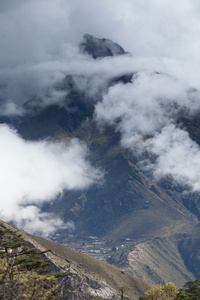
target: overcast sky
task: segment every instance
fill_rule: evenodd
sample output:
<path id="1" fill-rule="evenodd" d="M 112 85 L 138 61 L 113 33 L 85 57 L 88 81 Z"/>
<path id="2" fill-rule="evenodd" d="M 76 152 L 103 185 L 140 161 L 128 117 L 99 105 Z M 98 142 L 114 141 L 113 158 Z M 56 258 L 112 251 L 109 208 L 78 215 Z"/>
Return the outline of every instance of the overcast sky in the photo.
<path id="1" fill-rule="evenodd" d="M 199 76 L 200 62 L 200 23 L 199 19 L 200 11 L 200 4 L 198 0 L 182 0 L 178 2 L 171 0 L 98 0 L 94 1 L 90 0 L 15 0 L 0 0 L 0 84 L 2 88 L 0 94 L 10 102 L 24 102 L 38 90 L 38 92 L 63 76 L 63 72 L 71 71 L 71 64 L 79 59 L 76 48 L 85 33 L 89 33 L 97 37 L 109 38 L 118 43 L 127 51 L 131 52 L 135 58 L 135 65 L 141 68 L 147 68 L 165 72 L 178 78 L 197 88 L 200 88 Z"/>
<path id="2" fill-rule="evenodd" d="M 199 0 L 120 0 L 0 0 L 0 100 L 1 114 L 22 114 L 21 105 L 36 95 L 43 97 L 45 103 L 60 102 L 63 96 L 51 88 L 68 74 L 82 74 L 87 79 L 77 82 L 80 89 L 88 89 L 90 96 L 95 94 L 97 89 L 110 77 L 129 72 L 138 72 L 138 76 L 127 86 L 120 84 L 108 90 L 101 103 L 96 103 L 95 116 L 97 122 L 114 124 L 120 119 L 117 126 L 121 134 L 123 146 L 141 154 L 146 150 L 155 154 L 158 160 L 147 164 L 156 180 L 169 173 L 180 183 L 189 183 L 194 190 L 200 190 L 200 149 L 183 128 L 178 128 L 175 124 L 178 113 L 185 107 L 192 115 L 200 109 L 199 92 L 187 93 L 190 88 L 200 89 L 200 4 Z M 49 142 L 26 143 L 16 132 L 1 124 L 0 131 L 0 146 L 3 163 L 0 169 L 0 177 L 4 187 L 0 192 L 2 216 L 7 221 L 15 220 L 17 225 L 26 227 L 30 232 L 33 228 L 33 223 L 37 219 L 36 231 L 43 233 L 50 216 L 41 214 L 39 205 L 57 195 L 64 189 L 72 189 L 85 188 L 102 177 L 101 173 L 92 167 L 87 159 L 87 149 L 77 141 L 72 141 L 71 145 L 56 144 Z M 79 52 L 78 46 L 85 32 L 100 38 L 108 38 L 119 44 L 133 56 L 110 58 L 95 61 Z M 54 229 L 56 224 L 63 227 L 62 220 L 55 219 L 50 231 Z M 153 137 L 145 142 L 143 136 L 148 134 Z M 73 159 L 74 152 L 78 160 Z M 41 175 L 38 179 L 36 173 Z"/>

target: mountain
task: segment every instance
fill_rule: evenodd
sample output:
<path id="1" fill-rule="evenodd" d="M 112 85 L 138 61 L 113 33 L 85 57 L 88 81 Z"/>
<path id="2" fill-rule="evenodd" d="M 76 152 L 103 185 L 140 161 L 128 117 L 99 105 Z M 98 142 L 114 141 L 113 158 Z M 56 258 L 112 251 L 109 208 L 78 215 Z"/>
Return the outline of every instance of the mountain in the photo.
<path id="1" fill-rule="evenodd" d="M 90 55 L 95 59 L 97 58 L 111 56 L 122 55 L 127 54 L 121 46 L 108 39 L 103 38 L 103 39 L 93 37 L 92 35 L 86 34 L 85 34 L 83 38 L 83 40 L 80 45 L 80 50 L 84 53 L 86 53 Z"/>
<path id="2" fill-rule="evenodd" d="M 69 274 L 64 282 L 67 296 L 65 298 L 66 300 L 70 299 L 93 299 L 96 297 L 103 299 L 121 299 L 121 291 L 123 288 L 124 295 L 124 299 L 138 299 L 144 292 L 150 288 L 149 284 L 126 273 L 115 267 L 84 254 L 78 252 L 70 249 L 64 246 L 46 239 L 19 231 L 18 232 L 22 234 L 24 241 L 31 247 L 33 246 L 41 251 L 50 250 L 46 255 L 54 269 L 64 272 L 68 270 Z M 0 228 L 10 228 L 15 230 L 17 229 L 0 220 Z"/>
<path id="3" fill-rule="evenodd" d="M 66 191 L 61 199 L 56 199 L 43 206 L 43 211 L 55 213 L 66 221 L 72 220 L 76 226 L 70 241 L 68 233 L 62 230 L 58 232 L 59 242 L 65 243 L 86 242 L 90 236 L 96 237 L 110 249 L 109 255 L 106 256 L 107 261 L 120 267 L 152 283 L 163 283 L 171 280 L 179 287 L 187 281 L 200 276 L 199 246 L 199 238 L 198 234 L 200 211 L 200 198 L 198 192 L 182 193 L 188 189 L 187 185 L 176 184 L 171 176 L 166 176 L 159 181 L 155 181 L 139 167 L 137 155 L 122 146 L 120 139 L 120 133 L 116 129 L 117 124 L 108 124 L 101 128 L 94 119 L 95 103 L 102 100 L 103 95 L 109 88 L 119 84 L 128 85 L 133 79 L 134 70 L 132 73 L 123 74 L 109 78 L 99 88 L 95 95 L 91 95 L 87 89 L 80 89 L 79 84 L 81 76 L 69 74 L 54 88 L 58 91 L 67 91 L 66 95 L 63 100 L 62 105 L 53 104 L 41 105 L 42 99 L 34 98 L 23 105 L 26 112 L 23 116 L 1 118 L 1 122 L 5 122 L 15 127 L 25 140 L 37 140 L 48 138 L 55 140 L 68 140 L 75 137 L 79 139 L 89 147 L 89 159 L 92 165 L 104 171 L 104 180 L 86 189 L 78 191 Z M 80 50 L 94 59 L 102 59 L 108 56 L 125 55 L 126 53 L 122 47 L 108 39 L 98 39 L 86 34 L 80 46 Z M 200 144 L 200 118 L 198 113 L 194 116 L 181 111 L 176 121 L 186 128 L 189 135 L 196 143 Z M 41 238 L 33 237 L 40 244 L 47 243 Z M 52 248 L 54 243 L 49 244 Z M 87 255 L 87 260 L 91 259 Z"/>

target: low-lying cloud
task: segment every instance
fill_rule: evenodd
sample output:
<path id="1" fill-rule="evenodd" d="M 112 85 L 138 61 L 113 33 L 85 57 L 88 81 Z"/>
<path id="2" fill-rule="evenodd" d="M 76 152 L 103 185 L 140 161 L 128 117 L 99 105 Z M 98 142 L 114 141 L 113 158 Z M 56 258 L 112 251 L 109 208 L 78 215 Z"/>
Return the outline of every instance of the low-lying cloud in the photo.
<path id="1" fill-rule="evenodd" d="M 98 1 L 84 0 L 47 0 L 21 1 L 1 0 L 0 7 L 0 115 L 23 115 L 25 111 L 22 105 L 35 97 L 40 105 L 62 104 L 70 91 L 57 88 L 67 75 L 72 75 L 77 88 L 96 104 L 95 118 L 101 126 L 105 123 L 114 125 L 121 134 L 122 145 L 138 153 L 141 160 L 145 150 L 154 155 L 154 161 L 148 161 L 146 168 L 158 179 L 170 173 L 179 183 L 188 184 L 195 190 L 200 190 L 198 180 L 200 172 L 199 157 L 199 147 L 183 128 L 175 124 L 180 113 L 194 115 L 199 109 L 200 98 L 199 94 L 200 52 L 200 2 L 196 0 L 183 0 L 178 4 L 170 0 L 159 1 L 155 0 L 105 0 Z M 40 207 L 44 202 L 54 198 L 65 189 L 69 190 L 86 188 L 101 177 L 100 173 L 92 167 L 87 159 L 87 149 L 75 139 L 68 144 L 47 141 L 25 142 L 13 129 L 1 124 L 0 129 L 0 180 L 1 216 L 7 221 L 14 221 L 16 225 L 25 228 L 30 232 L 50 233 L 58 226 L 74 227 L 72 223 L 63 224 L 62 220 L 41 211 Z M 119 44 L 134 56 L 109 57 L 95 60 L 79 52 L 78 45 L 86 32 L 100 38 L 108 38 Z M 110 79 L 128 73 L 135 73 L 132 82 L 125 85 L 121 83 L 107 89 L 107 83 Z"/>
<path id="2" fill-rule="evenodd" d="M 96 105 L 95 113 L 97 122 L 100 124 L 107 123 L 111 125 L 115 125 L 117 130 L 121 133 L 121 142 L 123 146 L 132 150 L 139 158 L 143 160 L 145 152 L 153 154 L 153 160 L 145 160 L 145 169 L 151 172 L 157 180 L 169 174 L 179 183 L 189 185 L 194 190 L 200 191 L 199 179 L 200 169 L 200 147 L 190 138 L 188 133 L 177 125 L 178 117 L 182 114 L 191 117 L 200 110 L 200 94 L 197 90 L 192 90 L 183 83 L 165 74 L 140 72 L 133 76 L 132 82 L 127 84 L 118 84 L 110 88 L 108 92 L 104 95 L 103 100 Z"/>
<path id="3" fill-rule="evenodd" d="M 200 191 L 200 147 L 193 141 L 192 141 L 187 132 L 181 129 L 175 127 L 172 123 L 171 125 L 164 127 L 162 131 L 156 134 L 153 138 L 146 142 L 146 149 L 152 153 L 156 155 L 157 158 L 154 164 L 148 164 L 147 169 L 151 170 L 151 171 L 156 179 L 159 179 L 163 177 L 167 174 L 172 175 L 176 182 L 181 184 L 190 186 L 195 191 Z"/>
<path id="4" fill-rule="evenodd" d="M 85 76 L 89 73 L 92 77 L 96 74 L 93 88 L 98 84 L 98 80 L 102 75 L 106 77 L 122 72 L 147 70 L 152 72 L 157 71 L 168 74 L 179 80 L 180 79 L 187 84 L 196 88 L 200 88 L 198 77 L 200 71 L 198 62 L 200 58 L 199 45 L 200 24 L 199 19 L 200 5 L 197 0 L 183 0 L 178 5 L 170 0 L 159 2 L 155 0 L 149 0 L 147 5 L 146 0 L 104 0 L 92 2 L 88 0 L 84 0 L 84 4 L 81 0 L 57 1 L 51 0 L 17 1 L 17 5 L 9 0 L 2 0 L 0 6 L 0 38 L 1 44 L 0 67 L 0 93 L 1 113 L 10 114 L 22 113 L 20 106 L 34 96 L 44 96 L 51 87 L 64 78 L 66 74 L 81 74 Z M 98 37 L 109 38 L 118 43 L 127 51 L 133 54 L 134 57 L 114 59 L 114 63 L 107 59 L 100 62 L 84 56 L 79 53 L 77 46 L 86 32 Z"/>
<path id="5" fill-rule="evenodd" d="M 55 230 L 56 226 L 68 226 L 67 224 L 63 224 L 62 221 L 46 213 L 41 212 L 40 207 L 44 202 L 54 199 L 66 190 L 83 189 L 98 181 L 102 176 L 101 172 L 92 167 L 87 159 L 87 150 L 85 146 L 81 144 L 75 139 L 68 144 L 59 142 L 44 141 L 32 142 L 26 142 L 13 130 L 6 125 L 0 125 L 0 155 L 1 159 L 0 174 L 1 190 L 0 188 L 1 210 L 1 218 L 8 222 L 13 221 L 16 225 L 25 230 L 47 234 L 51 231 Z"/>

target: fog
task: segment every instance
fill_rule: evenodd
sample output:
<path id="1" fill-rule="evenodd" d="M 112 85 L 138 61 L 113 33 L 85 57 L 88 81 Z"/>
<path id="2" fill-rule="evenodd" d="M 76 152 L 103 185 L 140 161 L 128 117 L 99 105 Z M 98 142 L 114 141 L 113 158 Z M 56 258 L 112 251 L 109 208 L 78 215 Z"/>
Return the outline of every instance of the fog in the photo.
<path id="1" fill-rule="evenodd" d="M 198 79 L 200 54 L 198 50 L 200 45 L 199 37 L 200 29 L 199 15 L 200 11 L 200 3 L 196 0 L 184 0 L 178 5 L 171 0 L 158 1 L 154 0 L 149 0 L 147 4 L 146 0 L 105 0 L 93 2 L 89 0 L 82 1 L 78 0 L 59 1 L 48 0 L 22 1 L 17 0 L 14 5 L 12 1 L 1 1 L 0 8 L 0 38 L 1 42 L 0 59 L 0 98 L 8 114 L 7 103 L 22 104 L 28 100 L 37 93 L 42 94 L 56 82 L 69 73 L 86 72 L 93 72 L 101 65 L 101 71 L 117 70 L 133 67 L 137 69 L 163 72 L 183 81 L 195 88 L 199 88 L 200 84 Z M 89 33 L 97 37 L 106 37 L 118 43 L 126 50 L 134 54 L 127 62 L 115 62 L 114 68 L 98 62 L 94 63 L 92 59 L 84 58 L 80 54 L 77 47 L 85 33 Z"/>
<path id="2" fill-rule="evenodd" d="M 154 161 L 148 161 L 146 167 L 157 180 L 170 173 L 177 182 L 189 184 L 193 190 L 200 190 L 199 182 L 200 166 L 199 147 L 189 136 L 185 129 L 176 123 L 178 116 L 183 111 L 193 117 L 200 109 L 200 83 L 199 79 L 200 69 L 200 4 L 198 0 L 182 0 L 178 4 L 171 0 L 99 0 L 95 1 L 87 0 L 36 0 L 32 1 L 18 0 L 0 0 L 0 100 L 1 116 L 22 115 L 26 113 L 22 105 L 36 96 L 41 100 L 40 105 L 45 106 L 54 103 L 61 105 L 69 90 L 59 91 L 55 88 L 67 75 L 72 74 L 77 87 L 80 91 L 87 91 L 88 98 L 95 103 L 95 119 L 100 126 L 107 124 L 114 125 L 121 135 L 122 146 L 137 154 L 140 160 L 145 151 L 154 155 Z M 91 166 L 87 158 L 87 148 L 75 139 L 70 144 L 54 143 L 49 141 L 25 142 L 14 129 L 10 129 L 7 125 L 1 125 L 0 130 L 1 155 L 2 159 L 0 173 L 2 188 L 0 193 L 1 199 L 1 217 L 7 221 L 14 221 L 17 226 L 26 227 L 28 231 L 44 234 L 48 222 L 49 233 L 57 227 L 68 226 L 74 227 L 72 223 L 63 224 L 62 220 L 41 212 L 40 208 L 42 204 L 53 199 L 65 190 L 86 188 L 102 178 L 102 174 Z M 95 60 L 79 51 L 79 45 L 85 32 L 100 38 L 108 38 L 121 45 L 129 54 L 124 56 L 103 58 Z M 131 83 L 112 86 L 108 90 L 104 87 L 110 78 L 129 73 L 134 73 Z M 96 103 L 99 91 L 103 93 L 100 102 Z"/>
<path id="3" fill-rule="evenodd" d="M 53 142 L 49 141 L 27 142 L 22 139 L 14 130 L 5 125 L 0 125 L 0 154 L 1 160 L 0 177 L 1 187 L 0 191 L 1 207 L 0 217 L 6 221 L 11 222 L 29 232 L 35 232 L 46 235 L 61 227 L 68 227 L 70 223 L 64 224 L 63 221 L 50 214 L 42 213 L 40 208 L 43 203 L 54 200 L 66 190 L 72 190 L 85 189 L 102 178 L 102 173 L 91 166 L 87 158 L 87 148 L 75 139 L 69 143 Z"/>

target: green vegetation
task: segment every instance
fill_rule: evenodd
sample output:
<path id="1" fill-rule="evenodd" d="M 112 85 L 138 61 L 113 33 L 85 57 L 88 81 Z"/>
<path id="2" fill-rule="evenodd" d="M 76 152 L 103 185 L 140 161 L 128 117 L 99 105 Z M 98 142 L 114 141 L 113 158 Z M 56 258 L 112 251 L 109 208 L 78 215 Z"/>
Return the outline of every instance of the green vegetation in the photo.
<path id="1" fill-rule="evenodd" d="M 123 246 L 125 247 L 118 249 L 115 248 L 117 247 L 113 247 L 112 249 L 111 256 L 107 259 L 108 263 L 115 265 L 120 268 L 122 268 L 127 265 L 127 258 L 129 253 L 133 250 L 134 244 L 132 243 L 128 244 Z"/>
<path id="2" fill-rule="evenodd" d="M 177 299 L 194 300 L 199 300 L 200 298 L 200 279 L 196 279 L 195 281 L 190 281 L 185 284 L 182 289 L 179 290 L 179 293 Z"/>
<path id="3" fill-rule="evenodd" d="M 40 256 L 49 251 L 47 250 L 42 252 L 34 248 L 25 247 L 22 235 L 17 232 L 10 229 L 0 229 L 0 299 L 5 300 L 12 299 L 27 300 L 31 299 L 32 300 L 40 299 L 45 300 L 56 300 L 63 299 L 62 294 L 62 286 L 58 281 L 58 277 L 66 275 L 67 274 L 56 273 L 52 275 L 49 270 L 49 264 L 48 260 L 41 259 Z"/>
<path id="4" fill-rule="evenodd" d="M 200 298 L 200 280 L 196 279 L 195 281 L 191 281 L 186 283 L 182 288 L 178 290 L 173 283 L 166 283 L 164 286 L 160 285 L 153 286 L 149 291 L 145 292 L 145 296 L 138 299 L 143 300 L 171 300 L 182 300 L 180 299 L 189 300 L 199 300 Z"/>
<path id="5" fill-rule="evenodd" d="M 146 299 L 153 300 L 175 300 L 178 293 L 178 291 L 174 284 L 172 283 L 166 283 L 164 286 L 160 285 L 153 286 L 150 290 L 146 292 L 144 297 L 140 297 L 140 300 Z"/>

